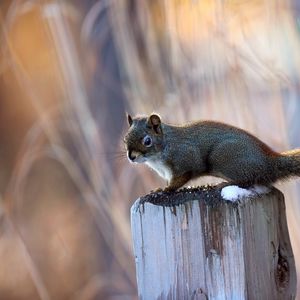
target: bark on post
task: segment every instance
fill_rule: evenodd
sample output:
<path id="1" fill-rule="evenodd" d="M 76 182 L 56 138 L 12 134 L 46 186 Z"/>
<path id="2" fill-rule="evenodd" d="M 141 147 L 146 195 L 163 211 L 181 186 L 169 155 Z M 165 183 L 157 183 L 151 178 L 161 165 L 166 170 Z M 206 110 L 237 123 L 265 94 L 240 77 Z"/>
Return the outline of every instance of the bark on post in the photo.
<path id="1" fill-rule="evenodd" d="M 207 190 L 199 190 L 181 191 L 174 194 L 159 193 L 149 195 L 136 201 L 131 210 L 131 218 L 138 287 L 139 299 L 229 299 L 294 299 L 296 294 L 296 276 L 295 265 L 286 220 L 284 198 L 281 192 L 275 189 L 266 195 L 249 198 L 233 203 L 223 200 L 218 189 L 211 188 Z M 145 201 L 156 203 L 155 205 Z"/>

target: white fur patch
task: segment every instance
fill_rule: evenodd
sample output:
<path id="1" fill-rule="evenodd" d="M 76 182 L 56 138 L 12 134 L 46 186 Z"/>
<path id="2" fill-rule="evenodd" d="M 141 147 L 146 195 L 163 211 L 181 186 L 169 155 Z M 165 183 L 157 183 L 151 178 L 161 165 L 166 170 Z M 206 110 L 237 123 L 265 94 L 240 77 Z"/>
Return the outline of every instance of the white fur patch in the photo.
<path id="1" fill-rule="evenodd" d="M 226 200 L 234 202 L 242 198 L 247 197 L 252 197 L 257 195 L 266 194 L 271 190 L 267 187 L 258 185 L 254 185 L 254 186 L 248 189 L 244 189 L 234 185 L 230 186 L 227 186 L 222 189 L 221 194 L 222 198 Z"/>
<path id="2" fill-rule="evenodd" d="M 145 163 L 152 169 L 158 173 L 161 177 L 165 179 L 169 182 L 170 181 L 172 177 L 172 173 L 169 167 L 161 162 L 160 160 L 156 159 L 152 160 L 147 160 Z"/>
<path id="3" fill-rule="evenodd" d="M 221 194 L 222 198 L 226 200 L 234 202 L 241 198 L 253 195 L 251 190 L 244 189 L 234 185 L 231 186 L 227 186 L 222 189 Z"/>

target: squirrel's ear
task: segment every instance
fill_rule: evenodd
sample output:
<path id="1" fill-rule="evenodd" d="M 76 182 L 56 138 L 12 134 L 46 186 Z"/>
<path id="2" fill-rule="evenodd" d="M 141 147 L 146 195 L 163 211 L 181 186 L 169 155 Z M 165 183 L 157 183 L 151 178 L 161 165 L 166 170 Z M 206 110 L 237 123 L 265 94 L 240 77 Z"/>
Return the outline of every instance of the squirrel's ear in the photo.
<path id="1" fill-rule="evenodd" d="M 160 133 L 162 132 L 161 127 L 161 120 L 159 116 L 155 114 L 154 114 L 150 115 L 150 116 L 148 120 L 149 125 L 151 126 L 156 133 Z"/>
<path id="2" fill-rule="evenodd" d="M 127 113 L 127 119 L 129 126 L 131 126 L 133 122 L 133 120 L 131 116 Z"/>

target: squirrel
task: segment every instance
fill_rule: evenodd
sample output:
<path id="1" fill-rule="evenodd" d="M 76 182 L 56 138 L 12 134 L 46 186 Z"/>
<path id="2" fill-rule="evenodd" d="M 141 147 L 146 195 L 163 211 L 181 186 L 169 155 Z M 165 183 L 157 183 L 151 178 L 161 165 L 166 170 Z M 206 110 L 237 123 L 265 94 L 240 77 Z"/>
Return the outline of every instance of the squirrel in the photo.
<path id="1" fill-rule="evenodd" d="M 242 129 L 224 123 L 212 121 L 200 121 L 178 126 L 162 123 L 159 115 L 152 114 L 148 117 L 144 116 L 132 117 L 127 115 L 129 129 L 124 138 L 128 158 L 130 162 L 139 163 L 144 163 L 154 170 L 169 183 L 163 191 L 175 191 L 192 179 L 205 175 L 209 175 L 222 178 L 231 184 L 235 184 L 242 188 L 248 188 L 254 185 L 270 186 L 278 180 L 300 175 L 300 149 L 280 153 L 273 151 L 270 147 L 253 135 Z"/>

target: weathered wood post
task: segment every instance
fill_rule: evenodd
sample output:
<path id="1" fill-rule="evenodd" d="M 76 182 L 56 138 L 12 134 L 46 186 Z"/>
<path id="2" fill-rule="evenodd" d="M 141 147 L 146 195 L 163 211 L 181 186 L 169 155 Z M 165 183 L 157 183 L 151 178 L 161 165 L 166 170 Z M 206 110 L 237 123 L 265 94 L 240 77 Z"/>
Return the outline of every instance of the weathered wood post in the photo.
<path id="1" fill-rule="evenodd" d="M 238 299 L 271 299 L 294 299 L 296 294 L 296 276 L 295 265 L 287 226 L 283 193 L 274 188 L 267 194 L 250 198 L 246 198 L 234 203 L 222 199 L 218 188 L 184 190 L 171 194 L 166 193 L 152 194 L 137 200 L 131 209 L 131 220 L 136 266 L 139 299 Z"/>

